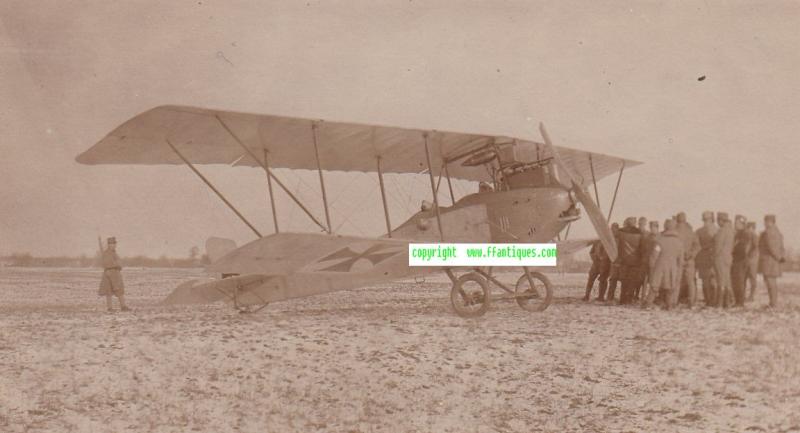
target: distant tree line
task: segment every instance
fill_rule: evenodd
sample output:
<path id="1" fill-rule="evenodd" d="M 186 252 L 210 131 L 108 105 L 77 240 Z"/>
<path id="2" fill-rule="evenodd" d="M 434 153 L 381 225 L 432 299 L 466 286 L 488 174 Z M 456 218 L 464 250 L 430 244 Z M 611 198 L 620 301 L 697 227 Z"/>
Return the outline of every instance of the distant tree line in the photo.
<path id="1" fill-rule="evenodd" d="M 77 256 L 59 256 L 39 257 L 26 253 L 14 253 L 7 256 L 0 256 L 0 265 L 4 266 L 25 267 L 100 267 L 99 255 L 93 257 L 85 255 Z M 207 255 L 191 254 L 188 258 L 174 258 L 163 255 L 157 258 L 148 257 L 143 255 L 121 258 L 122 267 L 165 268 L 189 268 L 202 267 L 210 263 Z"/>

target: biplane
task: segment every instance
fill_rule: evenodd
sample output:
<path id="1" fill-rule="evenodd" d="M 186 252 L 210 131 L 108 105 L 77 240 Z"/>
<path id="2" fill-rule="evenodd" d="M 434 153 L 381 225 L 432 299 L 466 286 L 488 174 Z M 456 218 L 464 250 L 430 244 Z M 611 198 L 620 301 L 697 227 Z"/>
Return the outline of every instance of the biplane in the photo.
<path id="1" fill-rule="evenodd" d="M 183 282 L 164 301 L 170 305 L 229 301 L 242 312 L 254 312 L 272 302 L 355 288 L 442 271 L 451 279 L 450 301 L 456 313 L 467 318 L 484 314 L 493 301 L 511 300 L 527 311 L 544 311 L 552 300 L 552 284 L 545 275 L 524 266 L 515 284 L 505 284 L 492 275 L 491 269 L 409 267 L 408 244 L 417 242 L 518 243 L 544 243 L 556 240 L 560 256 L 589 245 L 593 240 L 560 240 L 560 234 L 581 216 L 582 207 L 612 260 L 617 256 L 617 246 L 608 224 L 624 169 L 640 164 L 636 161 L 553 145 L 544 127 L 540 124 L 541 142 L 499 135 L 448 132 L 243 113 L 179 106 L 160 106 L 133 117 L 75 159 L 81 164 L 186 164 L 258 237 L 240 248 L 232 241 L 211 238 L 206 246 L 212 261 L 208 269 L 219 278 Z M 387 233 L 374 238 L 336 235 L 332 228 L 324 174 L 332 171 L 375 173 L 380 189 Z M 196 167 L 204 164 L 261 167 L 266 176 L 275 233 L 264 236 Z M 420 210 L 401 224 L 392 226 L 383 177 L 388 173 L 412 173 L 429 178 L 432 200 L 423 200 Z M 318 172 L 324 218 L 315 215 L 274 172 L 276 168 L 311 170 Z M 322 233 L 295 233 L 280 231 L 274 189 L 279 187 L 320 229 Z M 598 206 L 597 180 L 619 172 L 609 215 L 605 217 Z M 486 190 L 455 199 L 451 179 L 481 182 Z M 444 178 L 451 202 L 443 205 L 438 195 Z M 498 286 L 505 293 L 492 297 L 489 285 Z M 587 191 L 593 183 L 596 203 Z"/>

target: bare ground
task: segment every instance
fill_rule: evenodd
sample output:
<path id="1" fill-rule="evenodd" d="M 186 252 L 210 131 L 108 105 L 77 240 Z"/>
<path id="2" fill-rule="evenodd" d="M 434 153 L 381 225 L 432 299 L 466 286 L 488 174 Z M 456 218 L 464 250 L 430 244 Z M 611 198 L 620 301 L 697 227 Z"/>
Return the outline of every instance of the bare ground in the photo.
<path id="1" fill-rule="evenodd" d="M 448 305 L 449 283 L 437 276 L 422 284 L 403 282 L 276 304 L 255 315 L 239 315 L 224 305 L 180 308 L 157 305 L 176 284 L 200 272 L 167 270 L 124 270 L 132 313 L 107 313 L 96 294 L 99 270 L 0 269 L 0 432 L 290 431 L 377 432 L 735 431 L 772 432 L 800 431 L 800 276 L 789 275 L 781 280 L 783 307 L 776 312 L 761 309 L 767 298 L 763 288 L 745 310 L 655 311 L 580 302 L 582 275 L 551 276 L 556 286 L 556 303 L 543 313 L 528 313 L 509 303 L 496 303 L 485 317 L 468 321 L 454 316 Z"/>

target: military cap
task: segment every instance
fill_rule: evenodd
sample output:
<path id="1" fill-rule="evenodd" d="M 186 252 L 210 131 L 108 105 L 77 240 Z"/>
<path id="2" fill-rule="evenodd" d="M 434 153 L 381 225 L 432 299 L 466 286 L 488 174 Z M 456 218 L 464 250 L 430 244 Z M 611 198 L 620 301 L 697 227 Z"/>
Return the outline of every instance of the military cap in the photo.
<path id="1" fill-rule="evenodd" d="M 676 215 L 676 220 L 679 222 L 686 222 L 687 218 L 686 217 L 686 213 L 682 211 Z"/>
<path id="2" fill-rule="evenodd" d="M 766 214 L 764 218 L 765 221 L 769 221 L 773 223 L 777 222 L 776 221 L 776 216 L 773 214 Z"/>
<path id="3" fill-rule="evenodd" d="M 650 227 L 655 227 L 657 229 L 659 226 L 659 222 L 655 220 L 649 222 Z"/>
<path id="4" fill-rule="evenodd" d="M 735 217 L 735 221 L 738 222 L 745 223 L 747 222 L 747 218 L 745 216 L 737 214 Z"/>
<path id="5" fill-rule="evenodd" d="M 731 221 L 727 212 L 718 212 L 717 215 L 717 220 L 721 222 L 724 221 Z"/>
<path id="6" fill-rule="evenodd" d="M 623 225 L 625 227 L 635 227 L 637 223 L 637 221 L 636 217 L 629 217 L 625 219 Z"/>
<path id="7" fill-rule="evenodd" d="M 110 244 L 116 244 L 117 242 L 115 237 L 110 237 L 108 238 L 107 239 L 107 243 Z"/>
<path id="8" fill-rule="evenodd" d="M 702 220 L 705 221 L 709 221 L 713 222 L 714 220 L 714 213 L 711 211 L 704 211 L 702 214 Z"/>
<path id="9" fill-rule="evenodd" d="M 670 219 L 665 220 L 664 225 L 664 229 L 667 230 L 674 230 L 676 226 L 676 222 L 675 220 L 670 218 Z"/>
<path id="10" fill-rule="evenodd" d="M 756 222 L 752 221 L 748 221 L 746 224 L 746 227 L 751 228 L 756 228 Z"/>

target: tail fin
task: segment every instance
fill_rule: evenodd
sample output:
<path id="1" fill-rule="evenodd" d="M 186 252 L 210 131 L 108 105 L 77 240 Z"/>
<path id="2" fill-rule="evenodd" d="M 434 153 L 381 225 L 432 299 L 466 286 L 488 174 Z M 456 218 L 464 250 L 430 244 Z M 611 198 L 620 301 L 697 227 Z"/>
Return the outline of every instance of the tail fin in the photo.
<path id="1" fill-rule="evenodd" d="M 237 245 L 235 241 L 229 239 L 214 237 L 210 237 L 206 242 L 205 246 L 210 262 L 213 263 L 237 248 Z"/>

